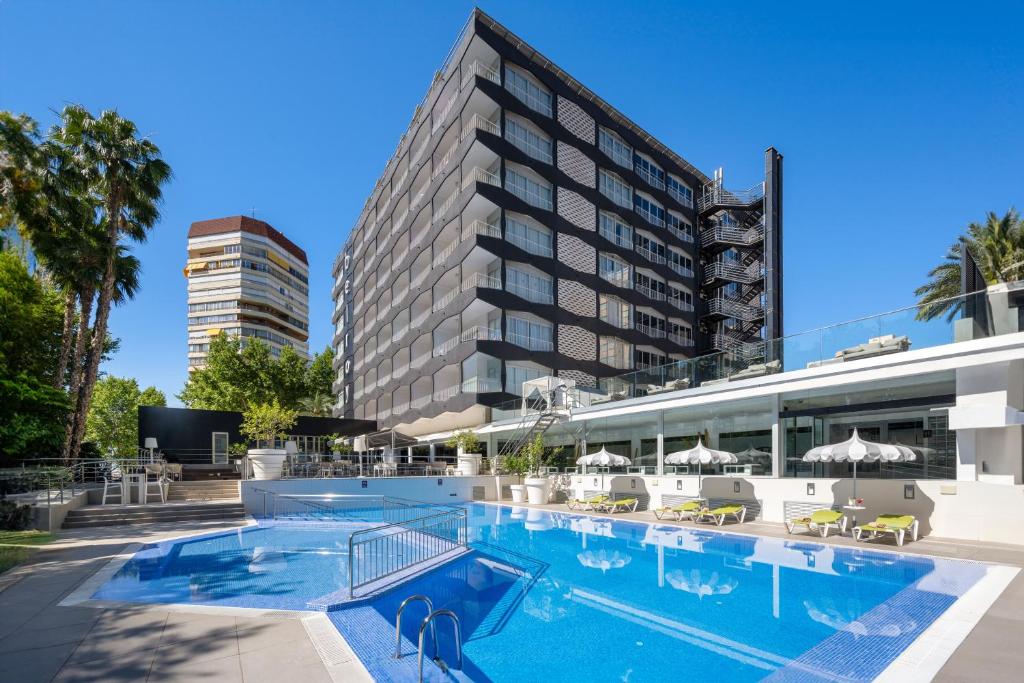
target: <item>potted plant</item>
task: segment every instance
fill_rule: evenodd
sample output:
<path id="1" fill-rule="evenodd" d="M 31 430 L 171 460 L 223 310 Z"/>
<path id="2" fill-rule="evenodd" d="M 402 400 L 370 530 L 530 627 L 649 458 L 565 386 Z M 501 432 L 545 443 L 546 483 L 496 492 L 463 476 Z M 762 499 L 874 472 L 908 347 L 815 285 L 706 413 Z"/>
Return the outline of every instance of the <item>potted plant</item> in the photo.
<path id="1" fill-rule="evenodd" d="M 297 420 L 298 415 L 297 411 L 284 408 L 275 399 L 274 402 L 255 405 L 244 411 L 240 431 L 242 435 L 255 442 L 257 447 L 248 450 L 248 458 L 252 465 L 254 478 L 258 480 L 277 479 L 281 477 L 283 464 L 287 455 L 286 449 L 273 448 L 275 440 L 285 438 L 287 430 L 293 427 Z M 269 448 L 260 448 L 261 443 L 266 443 Z"/>
<path id="2" fill-rule="evenodd" d="M 457 449 L 458 471 L 461 476 L 475 476 L 479 474 L 480 464 L 482 456 L 479 452 L 480 443 L 476 433 L 471 430 L 463 430 L 455 433 L 445 442 L 446 446 Z"/>
<path id="3" fill-rule="evenodd" d="M 537 434 L 533 440 L 523 447 L 522 451 L 527 464 L 527 472 L 533 475 L 525 478 L 524 482 L 529 504 L 546 504 L 550 498 L 551 486 L 550 479 L 545 475 L 539 474 L 539 469 L 543 463 L 545 454 L 542 434 Z"/>
<path id="4" fill-rule="evenodd" d="M 526 458 L 521 450 L 505 458 L 502 464 L 504 470 L 509 474 L 517 475 L 521 481 L 524 474 L 529 471 L 529 462 Z M 525 483 L 511 485 L 510 487 L 513 503 L 522 503 L 526 502 L 527 496 Z"/>

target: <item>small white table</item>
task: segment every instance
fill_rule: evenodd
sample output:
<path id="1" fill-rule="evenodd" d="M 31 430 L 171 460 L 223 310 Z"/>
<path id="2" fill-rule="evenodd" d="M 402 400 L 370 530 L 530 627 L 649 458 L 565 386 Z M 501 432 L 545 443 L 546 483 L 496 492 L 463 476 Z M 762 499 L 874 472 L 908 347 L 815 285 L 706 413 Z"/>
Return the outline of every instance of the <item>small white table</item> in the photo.
<path id="1" fill-rule="evenodd" d="M 862 505 L 844 505 L 841 509 L 851 512 L 851 523 L 849 527 L 850 531 L 850 535 L 853 536 L 853 529 L 857 524 L 856 512 L 861 511 L 866 510 L 866 506 Z"/>
<path id="2" fill-rule="evenodd" d="M 137 489 L 138 493 L 138 501 L 141 505 L 146 503 L 146 472 L 140 472 L 138 473 L 129 473 L 124 475 L 124 479 L 126 483 L 126 495 L 125 499 L 127 504 L 131 502 L 131 490 L 134 485 Z"/>

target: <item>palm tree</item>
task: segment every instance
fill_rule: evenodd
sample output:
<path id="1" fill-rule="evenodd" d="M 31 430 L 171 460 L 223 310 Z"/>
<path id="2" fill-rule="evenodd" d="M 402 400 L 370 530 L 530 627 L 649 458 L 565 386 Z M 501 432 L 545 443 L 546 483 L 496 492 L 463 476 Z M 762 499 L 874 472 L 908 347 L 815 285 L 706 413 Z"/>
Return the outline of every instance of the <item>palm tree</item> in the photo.
<path id="1" fill-rule="evenodd" d="M 126 236 L 135 241 L 144 241 L 148 232 L 159 220 L 158 204 L 162 198 L 162 187 L 171 177 L 170 167 L 161 159 L 159 147 L 147 139 L 140 137 L 134 123 L 109 110 L 95 118 L 81 105 L 68 105 L 61 113 L 61 125 L 51 130 L 51 139 L 70 151 L 100 209 L 106 230 L 105 241 L 106 258 L 98 292 L 95 317 L 83 366 L 83 375 L 72 419 L 72 435 L 65 454 L 68 459 L 76 458 L 84 434 L 85 420 L 106 342 L 110 310 L 115 300 L 120 240 Z"/>
<path id="2" fill-rule="evenodd" d="M 331 396 L 316 391 L 312 396 L 300 400 L 299 403 L 301 413 L 307 415 L 322 417 L 330 417 L 331 415 L 333 401 Z"/>
<path id="3" fill-rule="evenodd" d="M 988 213 L 984 224 L 970 223 L 965 234 L 947 250 L 943 262 L 929 272 L 930 281 L 915 290 L 919 306 L 916 316 L 918 320 L 928 320 L 945 315 L 947 321 L 951 321 L 961 312 L 964 302 L 961 296 L 961 258 L 963 249 L 968 249 L 988 285 L 1024 279 L 1024 223 L 1015 209 L 1011 208 L 1001 218 L 993 212 Z"/>

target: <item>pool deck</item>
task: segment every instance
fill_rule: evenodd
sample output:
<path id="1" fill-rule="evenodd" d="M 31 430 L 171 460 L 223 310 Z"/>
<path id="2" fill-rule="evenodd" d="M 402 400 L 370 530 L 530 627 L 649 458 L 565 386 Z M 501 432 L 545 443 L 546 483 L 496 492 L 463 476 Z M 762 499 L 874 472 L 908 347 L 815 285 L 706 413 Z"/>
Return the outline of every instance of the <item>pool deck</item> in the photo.
<path id="1" fill-rule="evenodd" d="M 299 680 L 304 683 L 371 680 L 347 646 L 325 652 L 323 643 L 310 636 L 323 626 L 302 618 L 305 613 L 276 613 L 259 616 L 205 612 L 201 608 L 182 611 L 171 606 L 60 606 L 89 579 L 136 543 L 147 543 L 185 535 L 239 528 L 248 524 L 156 524 L 61 531 L 57 542 L 42 547 L 28 563 L 0 576 L 0 671 L 4 680 L 28 683 L 51 681 L 191 681 L 204 679 L 245 682 Z M 1015 578 L 937 674 L 936 681 L 1016 681 L 1024 667 L 1024 649 L 1018 645 L 1024 634 L 1024 571 Z M 901 552 L 982 561 L 1024 568 L 1024 546 L 988 544 L 937 538 L 925 538 L 905 544 Z M 780 538 L 790 538 L 781 524 L 752 522 L 726 525 L 721 530 Z M 651 512 L 610 514 L 580 513 L 666 525 L 697 526 L 691 522 L 657 521 Z M 807 540 L 854 546 L 849 537 L 801 535 Z M 885 541 L 855 545 L 896 550 L 895 544 Z M 565 505 L 535 506 L 553 511 L 567 512 Z"/>
<path id="2" fill-rule="evenodd" d="M 162 681 L 275 682 L 300 680 L 304 683 L 371 680 L 347 646 L 321 655 L 311 633 L 323 633 L 322 615 L 276 613 L 260 616 L 206 613 L 200 610 L 180 610 L 170 606 L 119 605 L 103 609 L 92 606 L 60 606 L 85 582 L 133 545 L 188 535 L 234 529 L 248 525 L 243 519 L 234 524 L 159 524 L 62 530 L 56 542 L 42 547 L 27 563 L 0 576 L 0 680 L 22 683 L 81 681 Z"/>
<path id="3" fill-rule="evenodd" d="M 1024 670 L 1024 649 L 1020 645 L 1024 635 L 1024 571 L 1016 576 L 932 680 L 946 682 L 983 681 L 1019 681 Z M 788 534 L 783 524 L 753 521 L 740 524 L 726 522 L 722 527 L 689 521 L 657 520 L 651 511 L 611 514 L 586 511 L 569 510 L 564 503 L 523 507 L 544 509 L 553 511 L 693 528 L 697 527 L 791 540 L 797 538 L 823 543 L 861 548 L 874 548 L 916 554 L 1002 564 L 1024 569 L 1024 546 L 984 543 L 941 538 L 924 537 L 916 542 L 908 541 L 899 549 L 891 539 L 857 543 L 850 537 L 840 537 L 834 533 L 824 540 L 817 534 Z"/>

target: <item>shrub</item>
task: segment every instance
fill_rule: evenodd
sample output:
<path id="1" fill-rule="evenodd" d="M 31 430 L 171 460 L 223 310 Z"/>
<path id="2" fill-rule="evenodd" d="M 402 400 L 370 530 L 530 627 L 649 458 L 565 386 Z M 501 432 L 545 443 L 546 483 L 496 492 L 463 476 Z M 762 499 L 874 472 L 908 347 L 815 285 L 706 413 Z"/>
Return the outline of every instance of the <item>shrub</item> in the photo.
<path id="1" fill-rule="evenodd" d="M 29 528 L 31 521 L 31 508 L 27 505 L 21 505 L 8 501 L 0 501 L 0 529 L 7 530 L 23 530 Z"/>
<path id="2" fill-rule="evenodd" d="M 287 430 L 291 429 L 297 421 L 298 415 L 297 410 L 290 410 L 281 406 L 275 399 L 273 402 L 260 404 L 248 408 L 243 415 L 243 421 L 239 431 L 244 436 L 256 442 L 258 447 L 260 442 L 267 442 L 268 448 L 272 448 L 276 438 L 285 438 Z"/>

